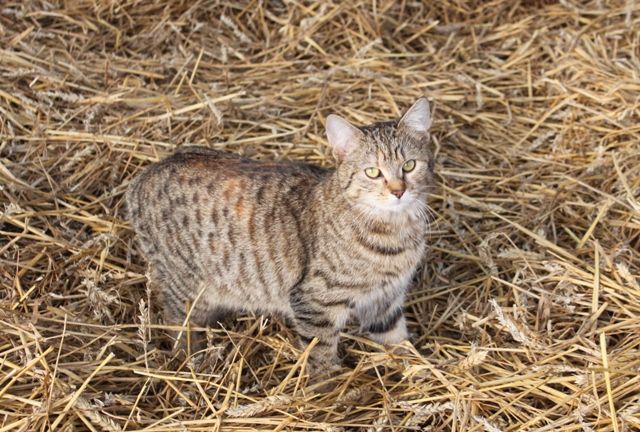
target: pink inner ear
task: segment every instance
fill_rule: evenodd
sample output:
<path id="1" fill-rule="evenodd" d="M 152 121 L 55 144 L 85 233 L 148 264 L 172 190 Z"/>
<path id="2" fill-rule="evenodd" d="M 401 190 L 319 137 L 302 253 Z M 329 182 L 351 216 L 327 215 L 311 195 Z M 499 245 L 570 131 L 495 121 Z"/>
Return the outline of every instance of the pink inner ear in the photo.
<path id="1" fill-rule="evenodd" d="M 336 159 L 340 160 L 344 160 L 346 158 L 347 154 L 345 151 L 334 147 L 332 153 Z"/>
<path id="2" fill-rule="evenodd" d="M 332 114 L 327 117 L 326 126 L 327 139 L 333 150 L 333 153 L 336 158 L 340 160 L 344 159 L 357 145 L 360 137 L 360 131 L 345 120 L 339 116 Z"/>
<path id="3" fill-rule="evenodd" d="M 427 133 L 429 131 L 431 124 L 431 117 L 429 104 L 426 98 L 422 97 L 416 101 L 412 107 L 407 111 L 398 124 L 416 133 L 423 134 Z"/>

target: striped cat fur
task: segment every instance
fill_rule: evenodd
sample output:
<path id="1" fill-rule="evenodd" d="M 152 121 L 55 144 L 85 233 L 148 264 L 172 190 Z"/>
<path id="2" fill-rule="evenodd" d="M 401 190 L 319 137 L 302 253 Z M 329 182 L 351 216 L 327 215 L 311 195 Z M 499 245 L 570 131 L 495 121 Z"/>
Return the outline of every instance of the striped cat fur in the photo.
<path id="1" fill-rule="evenodd" d="M 362 332 L 374 340 L 389 345 L 404 341 L 408 336 L 403 310 L 405 295 L 424 253 L 428 221 L 427 201 L 433 177 L 433 157 L 429 148 L 430 110 L 426 98 L 420 98 L 400 120 L 355 127 L 339 116 L 331 115 L 326 120 L 327 137 L 336 159 L 336 168 L 326 169 L 305 163 L 257 161 L 202 147 L 184 147 L 169 157 L 148 167 L 130 183 L 126 196 L 128 217 L 150 267 L 150 281 L 160 294 L 166 322 L 183 325 L 188 320 L 199 326 L 214 324 L 225 312 L 248 311 L 283 314 L 294 325 L 303 345 L 318 337 L 317 345 L 310 354 L 315 365 L 336 363 L 339 332 L 351 318 L 357 318 Z"/>

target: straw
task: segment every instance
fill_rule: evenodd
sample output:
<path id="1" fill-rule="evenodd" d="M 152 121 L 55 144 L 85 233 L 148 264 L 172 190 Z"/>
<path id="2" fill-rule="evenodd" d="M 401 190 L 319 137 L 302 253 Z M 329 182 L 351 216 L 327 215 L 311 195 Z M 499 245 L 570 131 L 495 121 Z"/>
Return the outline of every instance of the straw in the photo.
<path id="1" fill-rule="evenodd" d="M 6 0 L 0 10 L 0 431 L 83 430 L 164 431 L 187 430 L 274 430 L 319 431 L 386 430 L 513 431 L 640 431 L 640 59 L 640 3 L 633 1 L 400 1 L 169 2 L 156 0 L 55 2 Z M 412 342 L 388 351 L 356 333 L 357 325 L 349 325 L 340 341 L 342 366 L 321 379 L 308 374 L 307 353 L 297 348 L 295 333 L 278 317 L 243 315 L 207 333 L 207 348 L 185 360 L 174 354 L 154 296 L 147 291 L 146 268 L 124 216 L 123 194 L 129 182 L 146 166 L 186 144 L 203 145 L 263 160 L 300 160 L 324 166 L 334 164 L 324 139 L 324 119 L 333 112 L 360 124 L 397 117 L 423 94 L 432 101 L 437 180 L 430 203 L 433 210 L 428 253 L 405 304 Z"/>

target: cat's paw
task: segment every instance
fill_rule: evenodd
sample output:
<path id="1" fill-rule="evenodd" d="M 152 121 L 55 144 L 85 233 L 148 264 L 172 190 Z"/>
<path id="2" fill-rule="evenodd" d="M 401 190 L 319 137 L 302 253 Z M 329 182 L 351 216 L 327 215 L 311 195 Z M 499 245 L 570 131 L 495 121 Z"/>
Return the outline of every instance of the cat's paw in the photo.
<path id="1" fill-rule="evenodd" d="M 310 389 L 318 393 L 329 393 L 337 386 L 337 382 L 335 379 L 343 370 L 340 364 L 331 362 L 332 363 L 309 363 L 310 367 L 308 368 L 309 378 L 309 385 Z"/>
<path id="2" fill-rule="evenodd" d="M 310 375 L 317 375 L 334 371 L 337 371 L 341 369 L 341 363 L 337 355 L 325 356 L 315 356 L 311 355 L 309 359 L 307 364 L 307 368 Z"/>
<path id="3" fill-rule="evenodd" d="M 412 343 L 408 340 L 404 340 L 399 343 L 385 346 L 388 353 L 394 356 L 401 357 L 414 357 L 418 354 L 416 350 Z"/>
<path id="4" fill-rule="evenodd" d="M 386 332 L 382 333 L 376 333 L 370 334 L 370 338 L 375 341 L 387 347 L 395 345 L 403 342 L 409 340 L 409 334 L 405 324 L 402 322 L 394 328 Z"/>

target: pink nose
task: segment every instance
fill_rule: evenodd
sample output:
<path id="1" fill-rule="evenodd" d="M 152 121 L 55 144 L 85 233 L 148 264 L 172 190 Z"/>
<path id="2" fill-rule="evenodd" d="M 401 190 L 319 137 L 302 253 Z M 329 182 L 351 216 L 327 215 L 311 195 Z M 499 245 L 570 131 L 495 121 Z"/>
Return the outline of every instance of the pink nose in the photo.
<path id="1" fill-rule="evenodd" d="M 405 191 L 404 189 L 398 189 L 396 190 L 391 190 L 391 193 L 399 199 L 401 198 Z"/>

